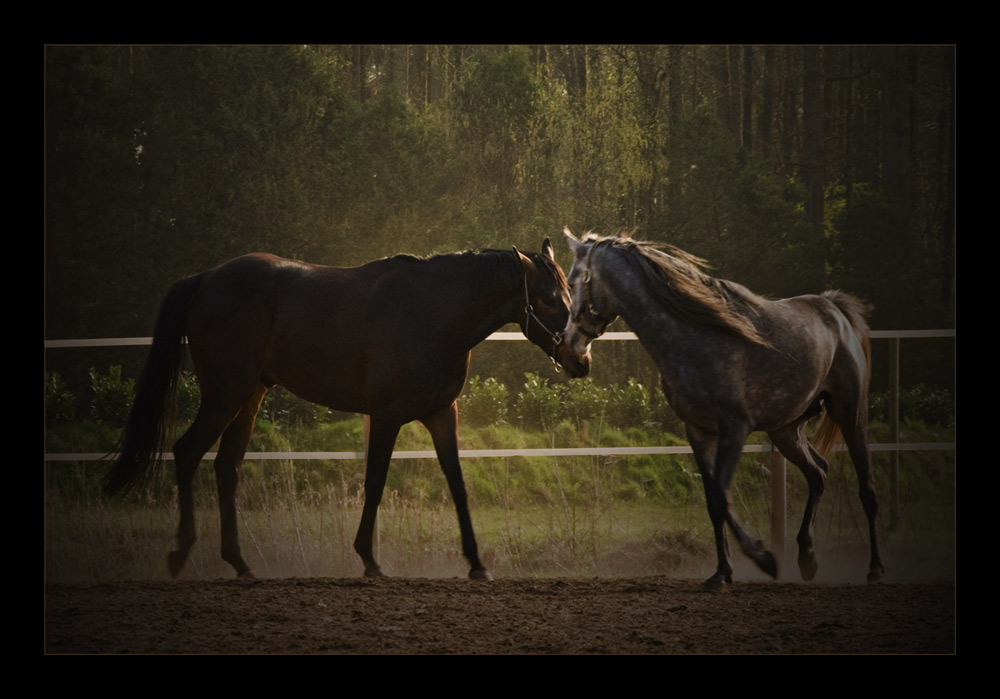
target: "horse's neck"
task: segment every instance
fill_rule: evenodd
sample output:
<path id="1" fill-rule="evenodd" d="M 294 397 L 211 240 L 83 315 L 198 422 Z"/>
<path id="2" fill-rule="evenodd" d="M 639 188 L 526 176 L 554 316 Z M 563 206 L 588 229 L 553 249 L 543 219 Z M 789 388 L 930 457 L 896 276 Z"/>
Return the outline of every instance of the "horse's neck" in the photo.
<path id="1" fill-rule="evenodd" d="M 523 280 L 513 280 L 504 275 L 498 275 L 491 279 L 479 279 L 465 288 L 451 323 L 456 334 L 462 338 L 461 344 L 470 350 L 506 324 L 517 321 L 516 310 L 524 307 L 524 301 L 518 295 L 518 290 L 523 295 Z"/>
<path id="2" fill-rule="evenodd" d="M 641 278 L 627 270 L 606 269 L 602 275 L 607 291 L 607 299 L 603 299 L 598 309 L 602 315 L 616 315 L 621 317 L 629 327 L 647 347 L 664 336 L 668 337 L 677 333 L 679 324 L 677 318 L 655 298 L 650 293 Z"/>

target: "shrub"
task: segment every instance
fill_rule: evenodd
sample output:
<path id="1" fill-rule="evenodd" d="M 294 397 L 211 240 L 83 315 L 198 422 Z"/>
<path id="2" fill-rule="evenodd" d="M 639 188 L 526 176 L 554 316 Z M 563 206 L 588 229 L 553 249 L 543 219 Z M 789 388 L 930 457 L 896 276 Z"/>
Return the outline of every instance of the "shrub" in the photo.
<path id="1" fill-rule="evenodd" d="M 200 402 L 200 392 L 198 380 L 193 373 L 184 371 L 181 374 L 178 381 L 176 411 L 177 419 L 182 422 L 191 422 L 195 418 Z"/>
<path id="2" fill-rule="evenodd" d="M 96 368 L 90 367 L 89 374 L 92 394 L 90 408 L 90 416 L 96 423 L 110 426 L 121 427 L 125 424 L 132 401 L 134 390 L 134 379 L 122 379 L 120 365 L 109 367 L 107 376 L 97 372 Z"/>
<path id="3" fill-rule="evenodd" d="M 656 424 L 661 431 L 671 433 L 675 435 L 683 435 L 686 433 L 684 423 L 679 419 L 667 400 L 661 387 L 657 387 L 650 393 L 650 410 L 652 422 Z"/>
<path id="4" fill-rule="evenodd" d="M 596 385 L 591 377 L 580 380 L 571 381 L 565 384 L 562 398 L 564 406 L 564 415 L 575 422 L 578 429 L 582 428 L 583 423 L 588 420 L 603 421 L 610 401 L 610 393 L 609 389 Z"/>
<path id="5" fill-rule="evenodd" d="M 652 412 L 650 408 L 650 398 L 647 389 L 633 378 L 629 378 L 624 386 L 616 385 L 611 388 L 611 402 L 612 406 L 610 422 L 615 426 L 623 428 L 636 427 L 641 428 L 652 422 Z"/>
<path id="6" fill-rule="evenodd" d="M 461 398 L 460 413 L 463 419 L 476 426 L 485 426 L 503 424 L 507 422 L 508 406 L 508 391 L 504 385 L 492 377 L 482 380 L 477 375 L 470 380 L 467 392 Z"/>
<path id="7" fill-rule="evenodd" d="M 955 419 L 955 410 L 954 401 L 950 391 L 943 389 L 935 389 L 924 384 L 900 389 L 900 419 L 922 420 L 925 424 L 946 427 L 953 426 Z M 870 419 L 885 422 L 889 422 L 890 402 L 888 392 L 870 394 Z"/>
<path id="8" fill-rule="evenodd" d="M 271 422 L 280 423 L 288 425 L 311 426 L 326 419 L 330 412 L 328 408 L 304 400 L 279 385 L 270 389 L 264 399 L 258 416 L 258 420 L 264 419 Z"/>
<path id="9" fill-rule="evenodd" d="M 536 373 L 525 373 L 525 383 L 522 391 L 518 393 L 516 408 L 519 420 L 526 426 L 539 426 L 546 430 L 553 426 L 561 417 L 563 409 L 562 393 L 562 387 L 550 385 L 547 379 L 540 378 Z"/>
<path id="10" fill-rule="evenodd" d="M 74 420 L 76 412 L 75 398 L 65 382 L 58 373 L 45 372 L 45 411 L 46 425 L 49 426 Z"/>

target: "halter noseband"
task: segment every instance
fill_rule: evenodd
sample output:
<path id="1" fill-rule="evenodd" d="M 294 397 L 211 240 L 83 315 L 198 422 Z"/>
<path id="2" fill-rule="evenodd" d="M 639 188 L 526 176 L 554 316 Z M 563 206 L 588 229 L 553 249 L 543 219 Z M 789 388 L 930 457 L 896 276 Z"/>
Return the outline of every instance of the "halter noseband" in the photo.
<path id="1" fill-rule="evenodd" d="M 590 284 L 592 277 L 592 260 L 596 249 L 601 241 L 592 244 L 588 252 L 586 266 L 582 278 L 584 286 L 584 307 L 573 319 L 579 332 L 593 341 L 602 335 L 610 323 L 617 319 L 617 315 L 605 316 L 598 313 L 593 304 Z M 580 326 L 579 322 L 584 310 L 600 329 L 595 333 Z"/>
<path id="2" fill-rule="evenodd" d="M 535 313 L 530 301 L 528 286 L 527 271 L 524 278 L 525 296 L 525 306 L 524 310 L 526 315 L 525 328 L 525 336 L 527 336 L 530 320 L 534 319 L 541 329 L 551 337 L 553 342 L 552 353 L 551 351 L 550 358 L 555 366 L 558 373 L 562 368 L 555 358 L 557 348 L 563 340 L 563 332 L 552 332 L 546 325 Z"/>

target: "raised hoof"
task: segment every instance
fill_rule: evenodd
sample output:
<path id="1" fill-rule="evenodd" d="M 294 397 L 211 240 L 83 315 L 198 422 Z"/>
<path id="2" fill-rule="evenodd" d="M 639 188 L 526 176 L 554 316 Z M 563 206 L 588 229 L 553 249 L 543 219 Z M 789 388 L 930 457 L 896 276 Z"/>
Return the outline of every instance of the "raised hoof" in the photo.
<path id="1" fill-rule="evenodd" d="M 183 568 L 186 561 L 187 555 L 185 552 L 177 551 L 171 551 L 168 555 L 168 568 L 172 578 L 176 578 Z"/>
<path id="2" fill-rule="evenodd" d="M 771 552 L 765 550 L 757 552 L 754 556 L 753 559 L 760 569 L 772 578 L 778 578 L 778 568 L 776 559 Z"/>
<path id="3" fill-rule="evenodd" d="M 469 578 L 473 580 L 481 580 L 492 581 L 493 577 L 489 571 L 485 569 L 474 569 L 470 571 Z"/>
<path id="4" fill-rule="evenodd" d="M 818 570 L 818 564 L 814 554 L 811 553 L 807 556 L 800 556 L 798 560 L 798 565 L 800 569 L 800 573 L 803 580 L 808 581 L 812 580 L 815 576 Z"/>
<path id="5" fill-rule="evenodd" d="M 881 582 L 884 575 L 884 568 L 880 567 L 871 569 L 867 576 L 867 582 L 870 584 Z"/>

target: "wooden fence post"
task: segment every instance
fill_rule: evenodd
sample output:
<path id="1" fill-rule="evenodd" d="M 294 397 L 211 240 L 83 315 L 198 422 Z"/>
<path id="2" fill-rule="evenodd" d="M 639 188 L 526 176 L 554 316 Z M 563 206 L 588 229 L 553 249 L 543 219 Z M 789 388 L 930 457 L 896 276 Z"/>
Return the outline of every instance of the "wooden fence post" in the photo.
<path id="1" fill-rule="evenodd" d="M 784 457 L 776 448 L 772 447 L 770 469 L 771 467 L 771 552 L 777 559 L 779 570 L 782 569 L 785 558 L 786 524 L 786 463 Z"/>
<path id="2" fill-rule="evenodd" d="M 900 386 L 900 338 L 894 336 L 890 341 L 890 366 L 889 373 L 890 387 L 889 426 L 889 441 L 898 448 L 893 449 L 890 455 L 891 460 L 889 477 L 890 497 L 890 518 L 892 526 L 896 524 L 900 515 L 899 484 L 899 436 Z"/>

